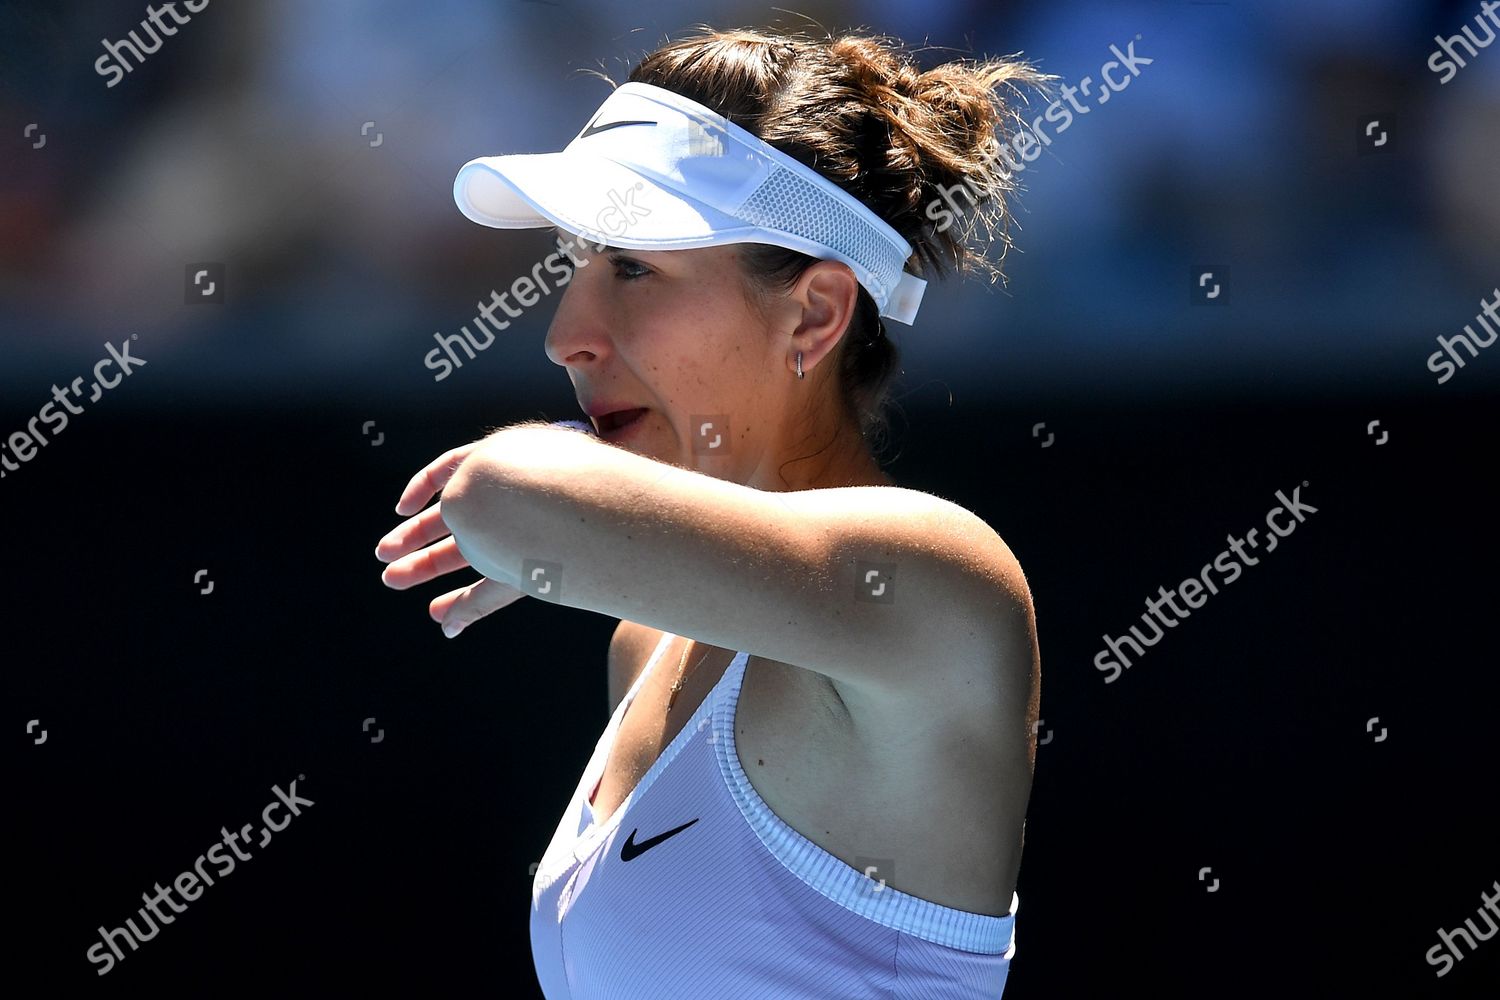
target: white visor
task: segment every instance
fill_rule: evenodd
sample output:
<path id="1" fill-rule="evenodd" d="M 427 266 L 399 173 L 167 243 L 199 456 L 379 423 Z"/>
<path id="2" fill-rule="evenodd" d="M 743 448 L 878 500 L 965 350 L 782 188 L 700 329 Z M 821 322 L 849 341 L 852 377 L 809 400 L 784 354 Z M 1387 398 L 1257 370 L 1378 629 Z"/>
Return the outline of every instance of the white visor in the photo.
<path id="1" fill-rule="evenodd" d="M 542 228 L 553 225 L 594 242 L 625 249 L 670 250 L 738 243 L 768 243 L 847 264 L 878 306 L 881 316 L 911 325 L 927 282 L 903 269 L 912 252 L 910 244 L 868 207 L 823 176 L 706 107 L 666 89 L 631 81 L 615 89 L 580 133 L 561 152 L 477 157 L 464 165 L 455 179 L 454 198 L 462 213 L 477 223 L 498 228 Z"/>

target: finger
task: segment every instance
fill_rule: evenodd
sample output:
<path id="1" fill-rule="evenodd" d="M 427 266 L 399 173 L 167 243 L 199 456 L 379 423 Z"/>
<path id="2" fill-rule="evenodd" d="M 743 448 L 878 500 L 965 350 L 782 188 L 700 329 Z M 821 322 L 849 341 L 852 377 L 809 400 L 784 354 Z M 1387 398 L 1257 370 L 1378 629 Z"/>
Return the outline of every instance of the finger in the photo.
<path id="1" fill-rule="evenodd" d="M 432 602 L 429 612 L 432 617 L 442 623 L 444 635 L 450 638 L 455 637 L 472 622 L 514 603 L 526 595 L 520 590 L 502 582 L 485 578 L 466 588 L 446 594 Z"/>
<path id="2" fill-rule="evenodd" d="M 389 563 L 447 536 L 451 533 L 441 517 L 440 504 L 435 504 L 420 515 L 403 522 L 381 539 L 375 551 L 378 560 Z"/>
<path id="3" fill-rule="evenodd" d="M 456 542 L 451 537 L 406 556 L 390 564 L 382 573 L 382 582 L 393 589 L 404 590 L 456 570 L 468 567 L 467 561 L 459 550 Z"/>
<path id="4" fill-rule="evenodd" d="M 430 498 L 440 492 L 452 476 L 457 467 L 474 447 L 475 442 L 446 452 L 411 479 L 402 494 L 395 509 L 398 514 L 409 515 L 416 513 Z"/>
<path id="5" fill-rule="evenodd" d="M 446 593 L 432 600 L 429 605 L 429 616 L 434 622 L 442 623 L 447 617 L 450 611 L 457 602 L 472 590 L 479 587 L 487 578 L 482 578 L 469 585 Z"/>

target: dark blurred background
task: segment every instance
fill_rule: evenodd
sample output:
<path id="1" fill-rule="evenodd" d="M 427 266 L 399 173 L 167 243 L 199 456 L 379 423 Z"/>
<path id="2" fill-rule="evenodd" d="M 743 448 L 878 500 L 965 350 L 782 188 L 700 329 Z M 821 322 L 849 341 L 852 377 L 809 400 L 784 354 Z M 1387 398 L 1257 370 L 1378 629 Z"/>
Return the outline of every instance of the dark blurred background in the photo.
<path id="1" fill-rule="evenodd" d="M 1483 35 L 1479 3 L 1301 0 L 1211 2 L 640 4 L 472 0 L 209 3 L 113 87 L 94 63 L 147 16 L 142 3 L 0 3 L 0 435 L 9 440 L 63 387 L 124 345 L 147 362 L 0 481 L 8 544 L 3 688 L 17 745 L 14 982 L 30 996 L 81 993 L 535 995 L 527 929 L 530 876 L 607 718 L 604 657 L 613 619 L 526 598 L 447 642 L 425 611 L 444 583 L 401 594 L 382 587 L 373 551 L 406 479 L 436 455 L 506 422 L 579 416 L 567 377 L 541 350 L 555 300 L 544 299 L 475 359 L 438 383 L 422 357 L 551 249 L 546 235 L 476 227 L 452 203 L 453 174 L 473 155 L 561 149 L 609 92 L 588 68 L 622 81 L 641 56 L 696 24 L 889 33 L 936 62 L 1019 53 L 1075 85 L 1131 42 L 1151 63 L 1026 165 L 1007 285 L 932 283 L 915 327 L 888 324 L 905 357 L 892 475 L 974 509 L 1004 536 L 1025 567 L 1036 599 L 1043 663 L 1042 718 L 1008 997 L 1496 996 L 1500 941 L 1481 942 L 1440 978 L 1425 956 L 1497 879 L 1495 465 L 1500 348 L 1478 351 L 1441 383 L 1427 360 L 1500 293 L 1500 44 L 1481 49 L 1447 80 L 1428 65 L 1438 36 Z M 103 978 L 84 952 L 221 835 L 246 822 L 295 777 L 314 807 Z M 1139 622 L 1146 598 L 1194 573 L 1300 484 L 1315 514 L 1112 683 L 1093 665 L 1103 639 Z M 1208 270 L 1223 296 L 1198 300 L 1195 277 Z"/>

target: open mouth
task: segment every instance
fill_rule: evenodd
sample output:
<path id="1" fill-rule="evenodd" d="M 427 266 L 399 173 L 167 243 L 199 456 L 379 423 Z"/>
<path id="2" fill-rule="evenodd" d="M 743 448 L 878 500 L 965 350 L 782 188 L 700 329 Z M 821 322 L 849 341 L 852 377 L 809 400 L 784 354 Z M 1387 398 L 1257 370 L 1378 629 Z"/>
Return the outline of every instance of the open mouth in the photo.
<path id="1" fill-rule="evenodd" d="M 600 434 L 606 434 L 623 428 L 634 423 L 647 412 L 645 407 L 626 410 L 620 410 L 605 414 L 598 418 L 598 426 Z"/>

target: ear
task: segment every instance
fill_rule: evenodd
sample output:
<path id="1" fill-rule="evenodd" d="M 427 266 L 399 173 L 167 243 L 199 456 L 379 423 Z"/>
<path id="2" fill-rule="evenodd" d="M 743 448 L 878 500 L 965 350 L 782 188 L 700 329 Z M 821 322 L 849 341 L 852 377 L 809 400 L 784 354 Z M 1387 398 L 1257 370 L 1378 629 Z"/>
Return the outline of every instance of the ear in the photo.
<path id="1" fill-rule="evenodd" d="M 808 373 L 827 355 L 833 351 L 855 315 L 860 286 L 851 269 L 841 261 L 821 260 L 809 266 L 783 300 L 780 308 L 785 312 L 783 329 L 792 330 L 787 359 L 789 369 L 795 370 L 795 355 L 800 350 L 803 355 L 803 370 Z"/>

